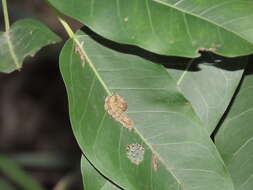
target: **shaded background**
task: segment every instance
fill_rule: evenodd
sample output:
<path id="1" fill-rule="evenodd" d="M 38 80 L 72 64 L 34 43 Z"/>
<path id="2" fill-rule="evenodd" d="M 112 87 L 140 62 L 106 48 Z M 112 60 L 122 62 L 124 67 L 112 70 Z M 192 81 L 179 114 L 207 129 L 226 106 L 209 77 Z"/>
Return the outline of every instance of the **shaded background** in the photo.
<path id="1" fill-rule="evenodd" d="M 43 48 L 35 57 L 26 59 L 22 72 L 14 72 L 11 74 L 4 74 L 0 73 L 0 153 L 3 153 L 14 160 L 34 177 L 41 182 L 46 189 L 62 190 L 67 189 L 72 190 L 77 190 L 82 189 L 80 169 L 80 157 L 81 153 L 74 138 L 69 121 L 67 103 L 67 97 L 64 85 L 59 71 L 58 62 L 59 53 L 63 43 Z M 44 1 L 38 0 L 13 0 L 8 2 L 8 5 L 11 23 L 22 18 L 35 18 L 48 25 L 50 28 L 64 39 L 67 39 L 65 32 L 50 9 Z M 72 20 L 68 19 L 73 29 L 78 29 L 82 25 Z M 0 30 L 4 30 L 3 16 L 1 9 Z M 71 184 L 68 188 L 61 188 L 67 181 Z M 8 180 L 15 185 L 10 179 L 0 173 L 0 177 Z M 17 185 L 17 189 L 21 189 Z"/>

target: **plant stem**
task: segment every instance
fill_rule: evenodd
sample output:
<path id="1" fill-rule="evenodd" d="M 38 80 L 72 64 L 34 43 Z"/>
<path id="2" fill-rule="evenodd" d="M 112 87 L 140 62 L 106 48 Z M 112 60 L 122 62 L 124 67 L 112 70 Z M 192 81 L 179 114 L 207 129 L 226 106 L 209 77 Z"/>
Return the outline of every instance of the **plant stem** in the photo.
<path id="1" fill-rule="evenodd" d="M 2 0 L 2 5 L 4 17 L 5 25 L 5 30 L 8 31 L 9 31 L 10 27 L 9 17 L 8 12 L 7 4 L 7 0 Z"/>
<path id="2" fill-rule="evenodd" d="M 91 68 L 97 77 L 101 84 L 104 88 L 108 95 L 110 95 L 112 94 L 108 87 L 107 86 L 104 82 L 97 70 L 87 55 L 83 47 L 83 46 L 77 38 L 72 30 L 66 21 L 64 20 L 59 16 L 58 17 L 58 18 L 61 23 L 65 29 L 69 36 L 76 44 L 81 51 L 82 54 L 85 60 L 82 61 L 87 61 L 87 63 Z"/>

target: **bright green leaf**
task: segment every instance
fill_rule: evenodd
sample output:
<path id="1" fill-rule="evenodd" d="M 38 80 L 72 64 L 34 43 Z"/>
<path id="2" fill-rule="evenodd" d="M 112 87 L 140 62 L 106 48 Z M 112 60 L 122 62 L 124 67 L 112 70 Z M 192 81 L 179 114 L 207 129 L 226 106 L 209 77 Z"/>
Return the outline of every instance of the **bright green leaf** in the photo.
<path id="1" fill-rule="evenodd" d="M 80 35 L 79 39 L 83 44 L 89 60 L 84 63 L 84 56 L 80 54 L 80 50 L 71 40 L 64 46 L 60 58 L 61 71 L 67 88 L 71 121 L 74 133 L 82 150 L 97 169 L 114 182 L 124 188 L 133 190 L 146 189 L 155 189 L 159 190 L 168 189 L 194 190 L 198 189 L 213 190 L 233 190 L 231 179 L 226 170 L 223 162 L 211 140 L 205 128 L 195 114 L 189 103 L 178 90 L 176 84 L 164 67 L 136 56 L 117 52 L 102 46 L 84 35 Z M 110 110 L 108 97 L 112 93 L 116 93 L 125 99 L 128 105 L 126 113 L 128 118 L 110 112 L 116 119 L 112 118 L 105 109 L 105 105 Z M 128 130 L 131 126 L 129 120 L 133 120 L 133 130 Z M 119 123 L 124 121 L 128 123 L 125 127 Z M 126 108 L 123 103 L 121 109 Z"/>
<path id="2" fill-rule="evenodd" d="M 155 0 L 108 0 L 104 1 L 86 0 L 48 0 L 52 5 L 64 13 L 80 21 L 101 35 L 112 40 L 123 43 L 132 44 L 142 47 L 157 53 L 178 56 L 195 57 L 199 56 L 198 50 L 208 50 L 224 56 L 237 56 L 253 53 L 253 13 L 252 15 L 253 5 L 251 0 Z"/>
<path id="3" fill-rule="evenodd" d="M 22 67 L 23 61 L 27 56 L 34 56 L 36 52 L 44 46 L 58 42 L 60 38 L 48 29 L 46 26 L 35 20 L 29 19 L 23 19 L 25 20 L 20 20 L 13 24 L 8 32 L 0 33 L 0 58 L 1 56 L 0 65 L 0 72 L 10 73 L 15 70 L 19 70 Z"/>
<path id="4" fill-rule="evenodd" d="M 190 61 L 186 66 L 185 70 L 167 69 L 170 74 L 176 81 L 178 86 L 187 99 L 190 101 L 194 109 L 208 130 L 210 135 L 216 127 L 228 106 L 235 91 L 243 74 L 244 66 L 247 62 L 247 58 L 243 57 L 237 58 L 227 58 L 215 56 L 210 54 L 209 56 L 203 56 L 200 61 L 199 59 Z M 201 62 L 203 64 L 197 64 L 197 62 Z"/>
<path id="5" fill-rule="evenodd" d="M 88 161 L 84 156 L 82 156 L 81 163 L 81 170 L 83 178 L 84 188 L 86 190 L 120 190 L 120 188 L 119 188 L 113 184 L 99 173 Z"/>
<path id="6" fill-rule="evenodd" d="M 252 99 L 253 91 L 253 74 L 249 75 L 246 75 L 244 79 L 241 87 L 224 122 L 218 132 L 216 136 L 216 144 L 231 174 L 236 190 L 252 190 L 253 188 L 253 129 L 252 125 L 253 121 L 253 103 Z"/>

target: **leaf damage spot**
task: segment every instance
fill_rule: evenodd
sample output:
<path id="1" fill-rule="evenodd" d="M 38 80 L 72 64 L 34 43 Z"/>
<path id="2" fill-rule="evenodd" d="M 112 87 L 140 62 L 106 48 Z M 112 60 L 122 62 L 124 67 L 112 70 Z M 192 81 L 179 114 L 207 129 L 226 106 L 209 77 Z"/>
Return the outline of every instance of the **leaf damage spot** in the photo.
<path id="1" fill-rule="evenodd" d="M 138 165 L 143 161 L 144 157 L 145 150 L 140 144 L 136 143 L 128 145 L 126 149 L 127 155 L 127 156 L 130 160 L 133 163 L 137 165 Z"/>
<path id="2" fill-rule="evenodd" d="M 199 47 L 197 50 L 197 52 L 200 52 L 203 51 L 201 52 L 205 51 L 209 51 L 214 52 L 218 50 L 221 46 L 222 45 L 217 44 L 213 44 L 211 47 L 207 48 L 203 47 Z"/>
<path id="3" fill-rule="evenodd" d="M 122 125 L 130 130 L 132 130 L 134 126 L 132 119 L 130 119 L 126 113 L 124 113 L 127 109 L 127 102 L 119 95 L 115 93 L 113 93 L 113 94 L 106 97 L 104 107 L 108 114 L 112 116 L 115 120 L 122 124 Z"/>
<path id="4" fill-rule="evenodd" d="M 75 51 L 76 55 L 78 53 L 80 56 L 81 60 L 85 61 L 84 55 L 83 55 L 81 50 L 79 46 L 77 45 L 75 45 Z"/>
<path id="5" fill-rule="evenodd" d="M 80 58 L 83 62 L 82 66 L 84 66 L 85 61 L 85 57 L 82 51 L 78 45 L 76 43 L 75 48 L 74 53 L 75 51 L 75 53 L 80 55 Z M 83 41 L 81 44 L 82 47 L 83 43 Z"/>
<path id="6" fill-rule="evenodd" d="M 158 157 L 154 154 L 152 154 L 152 158 L 151 163 L 152 168 L 156 171 L 158 170 Z"/>

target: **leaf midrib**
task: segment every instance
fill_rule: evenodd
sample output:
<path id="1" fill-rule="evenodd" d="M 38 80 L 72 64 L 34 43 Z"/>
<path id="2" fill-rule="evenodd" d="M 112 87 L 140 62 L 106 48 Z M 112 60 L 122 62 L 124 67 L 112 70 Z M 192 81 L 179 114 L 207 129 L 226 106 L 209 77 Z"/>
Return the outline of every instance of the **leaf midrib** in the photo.
<path id="1" fill-rule="evenodd" d="M 212 24 L 223 29 L 228 32 L 233 34 L 245 41 L 253 45 L 253 42 L 249 41 L 238 33 L 233 31 L 226 27 L 217 23 L 216 23 L 213 21 L 205 17 L 201 17 L 201 16 L 183 9 L 177 7 L 170 4 L 164 2 L 160 0 L 151 0 L 157 3 L 159 3 L 165 6 L 168 6 L 169 7 L 177 10 L 184 13 L 184 14 L 188 14 L 202 20 L 207 21 L 207 22 Z"/>
<path id="2" fill-rule="evenodd" d="M 10 31 L 6 31 L 4 35 L 6 36 L 7 43 L 10 51 L 11 56 L 18 70 L 19 69 L 20 69 L 21 66 L 20 65 L 18 61 L 18 59 L 15 53 L 15 51 L 10 38 Z"/>

